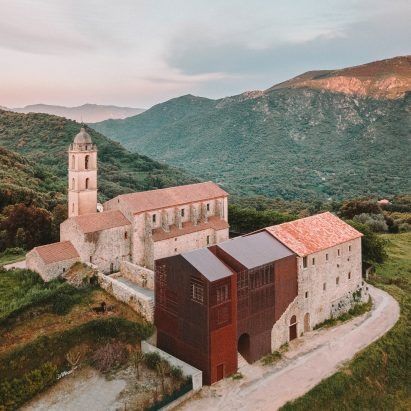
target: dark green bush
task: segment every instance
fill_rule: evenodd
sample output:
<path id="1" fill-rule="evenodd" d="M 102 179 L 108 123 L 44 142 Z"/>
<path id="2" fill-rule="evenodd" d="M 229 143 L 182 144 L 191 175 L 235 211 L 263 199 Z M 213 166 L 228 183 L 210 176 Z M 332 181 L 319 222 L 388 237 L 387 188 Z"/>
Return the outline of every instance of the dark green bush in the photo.
<path id="1" fill-rule="evenodd" d="M 41 391 L 50 386 L 57 380 L 57 367 L 51 363 L 47 362 L 38 368 L 25 374 L 20 378 L 15 378 L 10 381 L 4 381 L 0 382 L 0 410 L 15 410 L 25 402 Z"/>
<path id="2" fill-rule="evenodd" d="M 155 370 L 157 366 L 162 360 L 160 355 L 156 352 L 152 352 L 150 353 L 146 353 L 145 356 L 145 362 L 148 368 Z"/>

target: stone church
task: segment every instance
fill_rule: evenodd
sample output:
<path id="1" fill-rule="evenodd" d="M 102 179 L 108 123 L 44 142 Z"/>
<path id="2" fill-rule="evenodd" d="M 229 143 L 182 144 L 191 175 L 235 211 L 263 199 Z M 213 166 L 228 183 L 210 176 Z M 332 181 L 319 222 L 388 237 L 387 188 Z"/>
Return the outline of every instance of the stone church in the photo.
<path id="1" fill-rule="evenodd" d="M 127 262 L 136 266 L 153 269 L 155 260 L 219 243 L 228 239 L 228 194 L 217 185 L 211 182 L 200 183 L 142 192 L 119 195 L 101 205 L 97 203 L 98 186 L 97 181 L 97 155 L 98 151 L 89 134 L 82 128 L 68 149 L 68 219 L 60 225 L 60 242 L 36 247 L 27 254 L 27 267 L 39 273 L 45 281 L 58 277 L 71 267 L 77 261 L 94 264 L 101 271 L 106 274 L 118 271 L 122 262 Z"/>

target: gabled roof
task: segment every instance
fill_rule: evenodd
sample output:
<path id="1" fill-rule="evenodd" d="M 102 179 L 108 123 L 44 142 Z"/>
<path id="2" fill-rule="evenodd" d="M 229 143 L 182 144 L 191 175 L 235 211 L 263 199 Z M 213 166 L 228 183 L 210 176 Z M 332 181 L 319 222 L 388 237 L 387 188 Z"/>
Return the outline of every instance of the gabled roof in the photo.
<path id="1" fill-rule="evenodd" d="M 79 254 L 70 241 L 64 241 L 36 247 L 32 251 L 36 251 L 45 264 L 68 260 L 75 258 L 79 258 Z"/>
<path id="2" fill-rule="evenodd" d="M 142 212 L 170 207 L 197 202 L 203 201 L 220 197 L 226 197 L 228 194 L 216 184 L 212 182 L 204 182 L 202 183 L 185 185 L 155 190 L 119 195 L 117 200 L 125 202 L 131 213 L 136 214 Z"/>
<path id="3" fill-rule="evenodd" d="M 181 254 L 182 257 L 191 264 L 194 268 L 211 282 L 219 280 L 230 276 L 234 273 L 221 261 L 207 248 L 203 248 Z"/>
<path id="4" fill-rule="evenodd" d="M 360 237 L 363 235 L 345 222 L 329 212 L 324 213 L 285 223 L 265 228 L 265 230 L 276 238 L 293 251 L 300 256 L 305 256 L 337 245 Z"/>
<path id="5" fill-rule="evenodd" d="M 209 217 L 208 222 L 199 222 L 196 226 L 190 221 L 183 223 L 181 229 L 173 225 L 169 226 L 170 230 L 167 232 L 162 229 L 164 228 L 157 228 L 153 230 L 153 235 L 152 237 L 154 242 L 165 240 L 176 237 L 200 231 L 206 230 L 211 228 L 217 231 L 229 228 L 229 224 L 225 220 L 218 217 L 212 216 L 214 217 Z"/>
<path id="6" fill-rule="evenodd" d="M 70 218 L 76 222 L 80 229 L 83 233 L 87 233 L 100 231 L 112 228 L 130 225 L 130 221 L 118 210 L 108 211 L 96 213 L 86 214 Z"/>
<path id="7" fill-rule="evenodd" d="M 289 256 L 294 255 L 294 253 L 271 235 L 264 231 L 261 232 L 241 237 L 237 237 L 233 239 L 217 244 L 217 247 L 220 248 L 231 256 L 241 264 L 248 269 L 254 268 Z"/>

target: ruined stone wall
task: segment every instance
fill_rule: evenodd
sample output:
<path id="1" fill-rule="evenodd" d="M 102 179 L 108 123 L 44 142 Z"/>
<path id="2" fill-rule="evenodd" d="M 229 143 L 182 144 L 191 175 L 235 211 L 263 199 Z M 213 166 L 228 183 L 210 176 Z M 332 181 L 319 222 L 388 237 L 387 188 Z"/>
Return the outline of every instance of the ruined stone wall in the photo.
<path id="1" fill-rule="evenodd" d="M 130 261 L 131 226 L 122 226 L 96 232 L 83 234 L 76 223 L 70 220 L 66 220 L 60 227 L 60 235 L 61 241 L 70 240 L 79 253 L 82 262 L 90 262 L 98 266 L 99 270 L 105 273 L 119 271 L 121 261 Z M 127 239 L 125 234 L 127 232 Z"/>
<path id="2" fill-rule="evenodd" d="M 131 262 L 123 261 L 120 265 L 120 272 L 121 276 L 142 287 L 147 289 L 154 290 L 154 271 L 151 270 L 132 263 Z"/>
<path id="3" fill-rule="evenodd" d="M 80 261 L 79 257 L 67 260 L 46 264 L 43 261 L 35 250 L 33 250 L 26 254 L 26 264 L 27 268 L 38 273 L 45 282 L 50 281 L 57 278 L 69 269 L 75 262 Z"/>

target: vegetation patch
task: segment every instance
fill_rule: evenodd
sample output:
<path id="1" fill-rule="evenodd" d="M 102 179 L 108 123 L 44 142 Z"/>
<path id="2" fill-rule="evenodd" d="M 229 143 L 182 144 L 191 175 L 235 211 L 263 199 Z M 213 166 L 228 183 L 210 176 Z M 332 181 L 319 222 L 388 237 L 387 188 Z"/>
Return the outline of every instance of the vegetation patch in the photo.
<path id="1" fill-rule="evenodd" d="M 344 313 L 337 317 L 332 317 L 314 326 L 313 330 L 324 328 L 328 328 L 347 321 L 355 317 L 362 315 L 371 310 L 372 306 L 372 300 L 370 296 L 368 302 L 364 303 L 357 303 L 352 306 L 348 311 L 349 312 Z"/>
<path id="2" fill-rule="evenodd" d="M 411 392 L 410 381 L 410 373 L 411 353 L 409 348 L 410 340 L 411 312 L 411 233 L 384 235 L 383 239 L 387 241 L 388 258 L 385 263 L 376 267 L 376 274 L 369 280 L 372 284 L 388 292 L 399 302 L 401 309 L 400 318 L 393 328 L 384 336 L 361 352 L 342 370 L 322 382 L 302 397 L 285 405 L 281 410 L 402 410 L 409 409 Z"/>
<path id="3" fill-rule="evenodd" d="M 282 357 L 282 356 L 281 352 L 277 351 L 272 352 L 272 353 L 265 356 L 261 359 L 261 362 L 264 366 L 271 365 L 279 361 Z"/>

